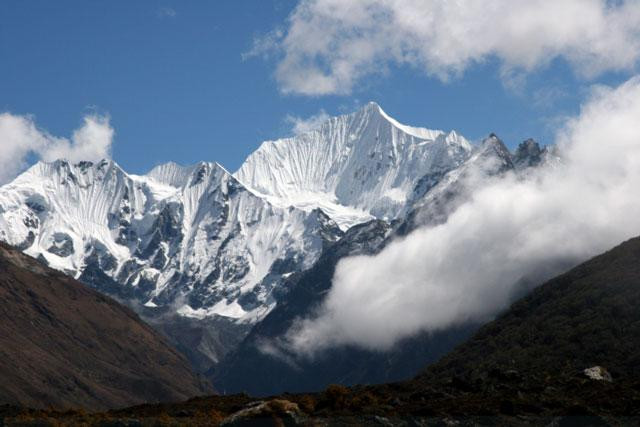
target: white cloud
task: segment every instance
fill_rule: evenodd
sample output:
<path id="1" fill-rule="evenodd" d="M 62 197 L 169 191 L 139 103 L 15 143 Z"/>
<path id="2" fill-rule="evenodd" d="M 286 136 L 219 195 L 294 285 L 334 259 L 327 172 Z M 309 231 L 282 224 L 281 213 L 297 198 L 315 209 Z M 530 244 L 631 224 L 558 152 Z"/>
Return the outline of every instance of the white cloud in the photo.
<path id="1" fill-rule="evenodd" d="M 109 158 L 114 131 L 110 125 L 107 117 L 91 115 L 84 117 L 82 126 L 73 132 L 71 140 L 56 138 L 51 139 L 39 152 L 42 159 L 46 161 L 51 161 L 62 158 L 70 161 L 74 163 L 85 160 L 94 161 Z"/>
<path id="2" fill-rule="evenodd" d="M 279 27 L 263 35 L 254 38 L 252 48 L 247 52 L 242 53 L 241 56 L 242 60 L 246 60 L 260 55 L 264 59 L 268 59 L 270 54 L 275 46 L 283 36 L 283 32 Z"/>
<path id="3" fill-rule="evenodd" d="M 546 65 L 555 58 L 562 58 L 568 61 L 581 76 L 592 77 L 607 70 L 627 70 L 635 67 L 640 55 L 640 2 L 634 0 L 620 1 L 592 0 L 497 0 L 475 1 L 423 0 L 302 0 L 288 18 L 285 31 L 277 30 L 256 42 L 250 54 L 255 55 L 269 51 L 281 53 L 275 75 L 283 92 L 309 95 L 348 94 L 363 77 L 382 72 L 391 64 L 408 65 L 444 80 L 460 75 L 470 65 L 496 57 L 502 65 L 501 75 L 512 85 L 512 78 Z"/>
<path id="4" fill-rule="evenodd" d="M 311 353 L 334 346 L 349 344 L 371 349 L 387 349 L 399 340 L 421 331 L 432 331 L 470 320 L 485 320 L 508 305 L 517 289 L 515 284 L 524 277 L 556 274 L 558 262 L 584 260 L 640 233 L 640 111 L 640 77 L 635 77 L 616 89 L 597 87 L 577 117 L 569 120 L 558 133 L 556 141 L 566 163 L 562 168 L 545 167 L 524 181 L 511 175 L 478 189 L 470 200 L 453 213 L 444 225 L 420 229 L 403 239 L 393 242 L 378 255 L 347 258 L 340 262 L 335 273 L 332 288 L 318 313 L 313 317 L 299 321 L 287 336 L 286 344 L 296 352 Z"/>
<path id="5" fill-rule="evenodd" d="M 176 16 L 176 10 L 170 7 L 161 7 L 159 8 L 158 8 L 156 13 L 158 18 L 163 18 L 167 17 L 168 18 L 172 18 Z"/>
<path id="6" fill-rule="evenodd" d="M 31 119 L 27 117 L 12 115 L 8 113 L 2 113 L 0 116 L 0 184 L 14 177 L 25 165 L 27 155 L 45 144 L 46 136 L 37 130 Z"/>
<path id="7" fill-rule="evenodd" d="M 555 85 L 551 85 L 534 90 L 530 97 L 531 102 L 533 106 L 539 109 L 546 109 L 550 108 L 558 102 L 568 97 L 569 93 L 564 87 Z"/>
<path id="8" fill-rule="evenodd" d="M 291 131 L 293 135 L 297 135 L 311 131 L 316 130 L 325 122 L 331 118 L 323 109 L 320 112 L 307 118 L 303 118 L 291 115 L 287 115 L 285 118 L 285 122 L 291 126 Z"/>
<path id="9" fill-rule="evenodd" d="M 70 139 L 55 137 L 37 127 L 32 117 L 1 113 L 0 118 L 0 185 L 12 179 L 25 167 L 30 156 L 46 161 L 53 161 L 61 157 L 75 163 L 84 160 L 97 161 L 111 156 L 111 148 L 114 131 L 110 125 L 108 117 L 93 115 L 86 116 L 81 127 L 75 131 Z"/>

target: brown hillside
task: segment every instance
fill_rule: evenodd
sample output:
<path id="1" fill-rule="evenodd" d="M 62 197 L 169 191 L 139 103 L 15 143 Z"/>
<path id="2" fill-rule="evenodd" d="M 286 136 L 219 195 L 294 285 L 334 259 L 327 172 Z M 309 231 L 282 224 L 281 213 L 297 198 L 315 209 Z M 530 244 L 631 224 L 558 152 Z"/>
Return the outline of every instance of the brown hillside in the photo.
<path id="1" fill-rule="evenodd" d="M 86 409 L 105 409 L 156 401 L 179 401 L 211 390 L 190 369 L 184 358 L 132 312 L 113 300 L 5 245 L 0 245 L 0 402 L 35 407 L 82 407 Z"/>

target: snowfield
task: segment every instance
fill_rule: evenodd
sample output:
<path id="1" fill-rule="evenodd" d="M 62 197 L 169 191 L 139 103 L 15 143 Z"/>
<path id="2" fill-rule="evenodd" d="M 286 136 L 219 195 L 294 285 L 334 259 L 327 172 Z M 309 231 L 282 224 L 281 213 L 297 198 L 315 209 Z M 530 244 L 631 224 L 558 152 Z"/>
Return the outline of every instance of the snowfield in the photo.
<path id="1" fill-rule="evenodd" d="M 202 162 L 185 168 L 172 162 L 156 167 L 146 175 L 129 175 L 113 161 L 70 163 L 63 160 L 37 164 L 0 189 L 0 239 L 18 247 L 30 255 L 105 292 L 147 309 L 165 309 L 183 316 L 198 318 L 224 316 L 238 322 L 257 323 L 277 305 L 276 293 L 286 291 L 288 276 L 311 267 L 326 245 L 337 240 L 349 227 L 375 218 L 389 221 L 403 217 L 421 194 L 420 189 L 427 177 L 440 177 L 460 167 L 472 155 L 473 145 L 456 133 L 405 126 L 385 114 L 377 104 L 370 103 L 358 112 L 329 119 L 318 130 L 275 141 L 264 142 L 233 175 L 218 164 Z"/>

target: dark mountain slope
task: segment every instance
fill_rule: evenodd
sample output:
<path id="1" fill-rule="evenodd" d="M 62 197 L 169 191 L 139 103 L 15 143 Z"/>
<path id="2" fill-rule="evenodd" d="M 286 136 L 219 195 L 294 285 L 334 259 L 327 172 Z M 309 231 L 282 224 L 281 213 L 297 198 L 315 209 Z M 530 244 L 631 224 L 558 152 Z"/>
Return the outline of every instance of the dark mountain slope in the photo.
<path id="1" fill-rule="evenodd" d="M 403 340 L 390 351 L 374 352 L 352 347 L 334 348 L 311 359 L 293 353 L 280 342 L 296 319 L 308 316 L 320 305 L 331 288 L 333 275 L 338 262 L 348 256 L 377 253 L 395 238 L 409 233 L 419 227 L 436 225 L 446 221 L 447 216 L 471 196 L 470 178 L 482 170 L 485 181 L 514 169 L 510 153 L 500 139 L 493 134 L 484 140 L 465 163 L 451 173 L 425 176 L 414 192 L 411 213 L 403 220 L 389 225 L 381 220 L 353 226 L 338 242 L 327 247 L 320 258 L 313 267 L 290 278 L 290 292 L 282 297 L 278 305 L 261 323 L 257 324 L 239 346 L 224 359 L 212 374 L 213 384 L 227 392 L 246 392 L 252 395 L 266 395 L 290 392 L 317 391 L 332 383 L 348 385 L 380 383 L 410 379 L 426 365 L 437 360 L 477 330 L 479 323 L 467 323 L 434 333 L 425 333 Z M 263 351 L 267 343 L 270 351 Z"/>
<path id="2" fill-rule="evenodd" d="M 640 418 L 640 238 L 635 238 L 549 281 L 515 304 L 504 314 L 482 328 L 471 338 L 413 380 L 401 383 L 364 387 L 331 386 L 323 392 L 303 395 L 285 395 L 260 401 L 244 395 L 207 397 L 169 405 L 147 405 L 88 417 L 89 422 L 132 420 L 151 425 L 156 422 L 202 425 L 216 425 L 221 421 L 237 421 L 226 425 L 245 425 L 259 417 L 263 425 L 311 425 L 323 423 L 333 425 L 527 425 L 570 426 L 639 425 Z M 33 417 L 51 417 L 68 425 L 87 420 L 84 414 L 35 413 L 12 408 L 0 409 L 0 419 L 13 420 L 24 413 Z M 612 372 L 612 382 L 590 379 L 583 370 L 598 365 Z"/>
<path id="3" fill-rule="evenodd" d="M 300 417 L 302 424 L 316 418 L 335 421 L 344 416 L 345 424 L 387 425 L 391 424 L 422 425 L 426 417 L 436 426 L 441 419 L 444 425 L 452 425 L 460 421 L 461 425 L 495 424 L 500 425 L 636 425 L 640 422 L 640 288 L 640 238 L 634 238 L 601 255 L 596 257 L 545 283 L 510 307 L 505 313 L 483 327 L 467 341 L 411 381 L 377 386 L 349 388 L 334 386 L 323 392 L 310 395 L 284 395 L 279 397 L 298 403 L 306 414 Z M 583 370 L 599 365 L 611 373 L 612 382 L 590 379 Z M 217 406 L 225 413 L 224 401 Z"/>
<path id="4" fill-rule="evenodd" d="M 498 370 L 516 369 L 523 374 L 543 372 L 556 373 L 577 372 L 596 365 L 605 366 L 615 378 L 640 377 L 640 271 L 640 238 L 634 238 L 603 254 L 549 281 L 515 304 L 502 316 L 485 326 L 470 340 L 456 349 L 437 364 L 427 370 L 427 374 L 472 376 L 477 373 Z"/>
<path id="5" fill-rule="evenodd" d="M 392 228 L 380 220 L 352 227 L 341 240 L 326 250 L 320 259 L 312 268 L 293 277 L 292 290 L 268 316 L 256 326 L 238 348 L 227 357 L 212 374 L 212 381 L 222 391 L 229 393 L 244 392 L 254 396 L 262 396 L 290 392 L 302 392 L 322 390 L 330 384 L 337 383 L 346 385 L 379 383 L 409 379 L 427 364 L 437 360 L 454 346 L 468 337 L 478 328 L 478 324 L 467 324 L 437 333 L 425 333 L 403 341 L 388 352 L 372 352 L 353 347 L 334 348 L 313 358 L 300 357 L 278 341 L 285 335 L 296 319 L 314 312 L 321 303 L 329 290 L 336 265 L 343 257 L 365 253 L 375 253 L 382 248 Z M 272 352 L 266 352 L 260 349 L 266 342 L 271 346 Z"/>
<path id="6" fill-rule="evenodd" d="M 35 407 L 82 407 L 86 409 L 103 409 L 156 401 L 174 401 L 213 391 L 193 374 L 184 358 L 166 343 L 164 339 L 141 321 L 132 311 L 78 282 L 5 245 L 0 245 L 0 402 Z"/>

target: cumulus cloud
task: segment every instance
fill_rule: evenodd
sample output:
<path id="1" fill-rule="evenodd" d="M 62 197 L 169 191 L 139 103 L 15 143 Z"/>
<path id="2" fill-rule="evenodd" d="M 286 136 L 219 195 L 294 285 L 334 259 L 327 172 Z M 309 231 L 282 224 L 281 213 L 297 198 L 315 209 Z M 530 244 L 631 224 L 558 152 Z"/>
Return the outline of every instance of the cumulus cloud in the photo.
<path id="1" fill-rule="evenodd" d="M 591 77 L 606 71 L 632 69 L 640 56 L 640 2 L 633 0 L 612 1 L 602 0 L 494 0 L 469 2 L 438 0 L 302 0 L 289 17 L 284 29 L 275 30 L 256 42 L 250 54 L 258 55 L 273 51 L 280 54 L 275 75 L 283 92 L 309 95 L 348 94 L 363 77 L 383 71 L 390 65 L 408 65 L 444 80 L 460 75 L 471 65 L 495 57 L 501 64 L 501 74 L 510 85 L 525 73 L 546 65 L 557 57 L 569 62 L 580 76 Z"/>
<path id="2" fill-rule="evenodd" d="M 640 127 L 640 77 L 636 77 L 616 88 L 596 87 L 577 117 L 570 119 L 557 134 L 556 141 L 564 162 L 563 167 L 546 167 L 523 179 L 510 174 L 476 190 L 471 199 L 456 210 L 443 225 L 417 230 L 405 238 L 392 243 L 376 256 L 361 256 L 344 259 L 337 266 L 332 287 L 319 311 L 310 318 L 299 320 L 286 337 L 287 345 L 295 351 L 310 354 L 332 346 L 355 345 L 370 349 L 385 350 L 401 339 L 422 331 L 434 331 L 464 322 L 486 320 L 511 302 L 519 281 L 524 277 L 550 277 L 559 261 L 580 262 L 640 233 Z"/>
<path id="3" fill-rule="evenodd" d="M 61 158 L 74 162 L 78 162 L 84 160 L 95 161 L 110 157 L 114 131 L 110 125 L 108 116 L 90 115 L 84 117 L 82 125 L 72 133 L 71 139 L 56 137 L 38 128 L 32 117 L 11 114 L 6 112 L 0 114 L 0 185 L 12 179 L 25 167 L 30 156 L 46 161 L 51 161 Z"/>
<path id="4" fill-rule="evenodd" d="M 320 112 L 307 118 L 297 117 L 299 116 L 287 115 L 285 118 L 285 122 L 291 126 L 291 131 L 293 135 L 297 135 L 318 129 L 323 123 L 329 120 L 330 116 L 322 109 Z"/>

